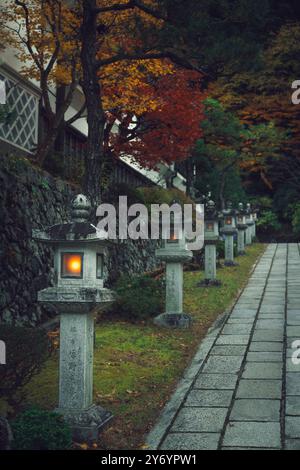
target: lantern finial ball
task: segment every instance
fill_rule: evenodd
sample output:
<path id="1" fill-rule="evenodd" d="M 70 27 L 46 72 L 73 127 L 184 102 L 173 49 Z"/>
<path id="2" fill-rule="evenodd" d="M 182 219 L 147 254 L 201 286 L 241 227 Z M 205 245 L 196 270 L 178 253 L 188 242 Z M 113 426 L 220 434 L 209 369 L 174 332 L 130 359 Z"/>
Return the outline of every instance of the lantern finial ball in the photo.
<path id="1" fill-rule="evenodd" d="M 90 214 L 91 204 L 91 203 L 88 197 L 82 194 L 78 194 L 73 198 L 71 206 L 71 212 L 72 220 L 75 222 L 86 222 L 88 219 Z"/>

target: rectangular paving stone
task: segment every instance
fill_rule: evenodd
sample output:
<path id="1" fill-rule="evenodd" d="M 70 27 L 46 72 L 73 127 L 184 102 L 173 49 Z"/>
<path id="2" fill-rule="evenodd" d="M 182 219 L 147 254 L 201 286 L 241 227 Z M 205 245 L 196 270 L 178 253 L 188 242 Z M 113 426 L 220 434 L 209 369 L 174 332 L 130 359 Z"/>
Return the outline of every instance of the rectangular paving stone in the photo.
<path id="1" fill-rule="evenodd" d="M 248 422 L 229 422 L 225 434 L 223 446 L 242 447 L 271 448 L 275 448 L 279 449 L 281 447 L 280 432 L 280 424 L 273 422 Z"/>
<path id="2" fill-rule="evenodd" d="M 258 352 L 260 351 L 265 352 L 282 352 L 283 348 L 283 343 L 275 342 L 251 342 L 250 345 L 249 351 Z"/>
<path id="3" fill-rule="evenodd" d="M 212 408 L 214 407 L 206 408 L 196 408 L 184 407 L 179 411 L 178 415 L 173 424 L 171 428 L 171 432 L 177 431 L 184 432 L 213 432 L 218 433 L 222 430 L 226 417 L 227 412 L 227 408 Z"/>
<path id="4" fill-rule="evenodd" d="M 229 344 L 236 345 L 244 345 L 248 344 L 250 336 L 251 335 L 222 335 L 224 334 L 220 335 L 216 342 L 217 345 L 231 345 Z"/>
<path id="5" fill-rule="evenodd" d="M 227 334 L 231 335 L 240 334 L 250 334 L 252 329 L 252 324 L 226 324 L 222 331 L 222 334 Z"/>
<path id="6" fill-rule="evenodd" d="M 244 325 L 245 324 L 249 324 L 253 325 L 255 319 L 246 317 L 244 318 L 234 318 L 230 316 L 227 321 L 227 325 L 232 324 L 240 324 Z"/>
<path id="7" fill-rule="evenodd" d="M 282 357 L 282 353 L 280 352 L 252 352 L 250 351 L 247 355 L 247 361 L 252 362 L 282 362 L 283 358 Z"/>
<path id="8" fill-rule="evenodd" d="M 286 415 L 295 416 L 300 416 L 300 396 L 287 396 L 286 399 Z"/>
<path id="9" fill-rule="evenodd" d="M 203 373 L 228 373 L 233 374 L 239 371 L 243 360 L 243 356 L 212 356 L 208 358 L 208 359 L 203 369 Z"/>
<path id="10" fill-rule="evenodd" d="M 245 316 L 249 318 L 255 316 L 257 311 L 257 308 L 248 309 L 240 307 L 237 303 L 237 306 L 233 309 L 232 314 L 232 316 L 235 315 Z"/>
<path id="11" fill-rule="evenodd" d="M 225 356 L 242 356 L 245 354 L 247 345 L 217 345 L 212 348 L 210 355 Z"/>
<path id="12" fill-rule="evenodd" d="M 300 341 L 300 326 L 287 326 L 286 333 L 288 337 L 296 337 L 298 336 Z"/>
<path id="13" fill-rule="evenodd" d="M 284 321 L 282 320 L 278 320 L 280 321 L 273 319 L 268 320 L 262 319 L 258 319 L 257 324 L 256 322 L 255 330 L 266 329 L 283 329 L 284 327 Z"/>
<path id="14" fill-rule="evenodd" d="M 287 438 L 300 438 L 300 416 L 286 416 L 285 423 L 285 434 Z"/>
<path id="15" fill-rule="evenodd" d="M 290 326 L 294 326 L 292 325 L 299 326 L 300 324 L 300 316 L 289 316 L 288 314 L 287 319 L 287 325 Z"/>
<path id="16" fill-rule="evenodd" d="M 242 376 L 243 378 L 258 379 L 282 379 L 282 364 L 278 363 L 263 363 L 247 362 Z"/>
<path id="17" fill-rule="evenodd" d="M 169 433 L 163 442 L 159 449 L 164 450 L 216 450 L 218 447 L 218 443 L 220 438 L 220 434 L 216 433 Z"/>
<path id="18" fill-rule="evenodd" d="M 287 355 L 286 362 L 286 371 L 289 372 L 296 373 L 300 373 L 300 363 L 294 363 L 292 359 L 292 355 L 288 356 Z"/>
<path id="19" fill-rule="evenodd" d="M 236 374 L 213 374 L 201 373 L 194 384 L 193 388 L 198 389 L 204 389 L 231 390 L 235 389 L 236 383 L 238 378 Z"/>
<path id="20" fill-rule="evenodd" d="M 255 330 L 252 340 L 254 341 L 281 342 L 283 341 L 283 329 L 278 329 L 280 330 Z"/>
<path id="21" fill-rule="evenodd" d="M 283 305 L 277 305 L 279 306 L 273 305 L 273 306 L 262 304 L 260 309 L 260 313 L 283 313 L 285 310 L 285 306 Z"/>
<path id="22" fill-rule="evenodd" d="M 230 416 L 230 421 L 256 421 L 279 422 L 280 416 L 280 400 L 268 399 L 235 399 L 233 407 Z"/>
<path id="23" fill-rule="evenodd" d="M 229 407 L 233 394 L 233 390 L 204 390 L 192 389 L 189 393 L 185 402 L 185 406 L 208 407 Z"/>
<path id="24" fill-rule="evenodd" d="M 280 399 L 282 391 L 282 384 L 281 380 L 249 379 L 241 379 L 238 386 L 236 397 L 239 398 L 246 398 L 269 399 Z"/>
<path id="25" fill-rule="evenodd" d="M 276 320 L 280 320 L 285 321 L 285 314 L 283 313 L 259 313 L 258 318 L 262 320 L 272 320 L 272 319 Z"/>
<path id="26" fill-rule="evenodd" d="M 294 342 L 298 342 L 300 338 L 298 337 L 287 337 L 287 349 L 296 349 L 296 344 L 298 344 Z"/>
<path id="27" fill-rule="evenodd" d="M 286 375 L 286 394 L 289 395 L 294 395 L 299 396 L 300 394 L 300 373 L 294 372 L 288 372 Z"/>
<path id="28" fill-rule="evenodd" d="M 300 450 L 300 439 L 286 439 L 285 444 L 285 449 L 288 450 Z"/>

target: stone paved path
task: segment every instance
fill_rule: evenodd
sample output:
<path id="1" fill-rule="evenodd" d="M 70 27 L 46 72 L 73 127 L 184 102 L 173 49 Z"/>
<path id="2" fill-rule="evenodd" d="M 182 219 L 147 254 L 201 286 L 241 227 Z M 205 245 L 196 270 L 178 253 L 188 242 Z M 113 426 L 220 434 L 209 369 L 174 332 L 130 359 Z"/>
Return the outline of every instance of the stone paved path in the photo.
<path id="1" fill-rule="evenodd" d="M 202 343 L 192 363 L 147 440 L 149 448 L 166 450 L 227 449 L 249 448 L 254 449 L 300 449 L 300 365 L 294 365 L 291 360 L 293 340 L 300 340 L 300 263 L 299 246 L 295 244 L 270 244 L 255 268 L 246 287 L 239 298 L 230 315 L 213 328 Z"/>

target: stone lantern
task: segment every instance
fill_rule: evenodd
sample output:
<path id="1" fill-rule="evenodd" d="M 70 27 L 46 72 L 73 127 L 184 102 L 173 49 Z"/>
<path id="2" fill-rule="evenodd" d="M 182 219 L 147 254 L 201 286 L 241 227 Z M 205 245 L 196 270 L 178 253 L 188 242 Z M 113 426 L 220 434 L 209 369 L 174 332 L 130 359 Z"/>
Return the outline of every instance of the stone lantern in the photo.
<path id="1" fill-rule="evenodd" d="M 56 411 L 64 416 L 65 420 L 71 426 L 74 439 L 90 441 L 96 440 L 100 429 L 112 419 L 112 414 L 101 407 L 93 404 L 93 357 L 94 335 L 94 317 L 92 312 L 94 308 L 106 305 L 115 299 L 112 291 L 103 287 L 103 264 L 107 240 L 101 240 L 96 230 L 88 221 L 91 204 L 85 195 L 79 194 L 72 201 L 72 221 L 52 226 L 43 231 L 34 230 L 33 237 L 39 241 L 53 246 L 55 251 L 54 257 L 55 285 L 40 291 L 37 296 L 40 303 L 54 305 L 60 314 L 60 347 L 59 370 L 59 405 Z"/>
<path id="2" fill-rule="evenodd" d="M 183 312 L 183 263 L 191 260 L 193 256 L 193 252 L 187 249 L 187 242 L 183 230 L 181 230 L 177 238 L 174 232 L 174 221 L 171 220 L 171 228 L 169 238 L 162 240 L 162 247 L 156 250 L 156 254 L 157 258 L 166 263 L 166 289 L 165 312 L 159 315 L 154 319 L 154 323 L 159 326 L 178 328 L 188 328 L 191 323 L 191 317 L 187 314 Z"/>
<path id="3" fill-rule="evenodd" d="M 237 264 L 234 261 L 234 237 L 237 233 L 235 214 L 235 212 L 232 207 L 232 205 L 229 201 L 227 204 L 227 208 L 222 211 L 223 215 L 223 225 L 221 229 L 221 233 L 225 238 L 225 260 L 224 264 L 227 266 L 233 266 Z"/>
<path id="4" fill-rule="evenodd" d="M 243 203 L 239 203 L 238 208 L 236 219 L 238 232 L 237 246 L 239 255 L 245 255 L 245 234 L 248 227 L 246 223 L 246 212 L 244 209 Z"/>
<path id="5" fill-rule="evenodd" d="M 254 223 L 253 218 L 253 216 L 251 212 L 251 207 L 250 203 L 247 203 L 246 214 L 246 220 L 247 228 L 246 232 L 245 241 L 246 245 L 250 245 L 252 243 L 253 227 Z"/>
<path id="6" fill-rule="evenodd" d="M 258 218 L 257 213 L 256 209 L 255 211 L 254 209 L 253 216 L 253 220 L 252 233 L 252 237 L 255 238 L 256 236 L 256 223 Z"/>
<path id="7" fill-rule="evenodd" d="M 216 210 L 214 201 L 210 200 L 207 204 L 205 210 L 204 232 L 205 252 L 205 277 L 204 281 L 199 284 L 201 286 L 220 285 L 220 281 L 216 280 L 216 246 L 219 239 L 219 230 L 218 215 Z"/>

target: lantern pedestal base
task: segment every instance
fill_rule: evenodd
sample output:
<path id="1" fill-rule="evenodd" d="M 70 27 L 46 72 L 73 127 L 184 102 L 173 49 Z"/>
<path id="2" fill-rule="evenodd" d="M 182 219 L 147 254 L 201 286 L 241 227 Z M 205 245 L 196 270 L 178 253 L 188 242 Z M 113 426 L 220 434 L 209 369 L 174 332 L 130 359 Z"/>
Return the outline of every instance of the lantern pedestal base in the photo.
<path id="1" fill-rule="evenodd" d="M 229 261 L 224 261 L 224 266 L 229 267 L 233 267 L 238 266 L 238 263 L 237 263 L 233 261 L 227 260 Z"/>
<path id="2" fill-rule="evenodd" d="M 222 285 L 221 281 L 220 281 L 216 279 L 205 279 L 201 281 L 196 285 L 199 287 L 220 287 Z"/>
<path id="3" fill-rule="evenodd" d="M 65 422 L 71 427 L 72 435 L 74 441 L 92 443 L 97 441 L 99 433 L 111 420 L 114 417 L 111 413 L 100 406 L 92 405 L 91 407 L 85 410 L 69 409 L 57 408 L 54 412 L 61 414 L 64 418 Z"/>
<path id="4" fill-rule="evenodd" d="M 154 322 L 157 326 L 186 329 L 190 327 L 192 322 L 192 319 L 190 315 L 183 313 L 163 313 L 154 318 Z"/>
<path id="5" fill-rule="evenodd" d="M 238 256 L 245 256 L 246 255 L 246 251 L 240 251 L 242 252 L 238 252 Z"/>

